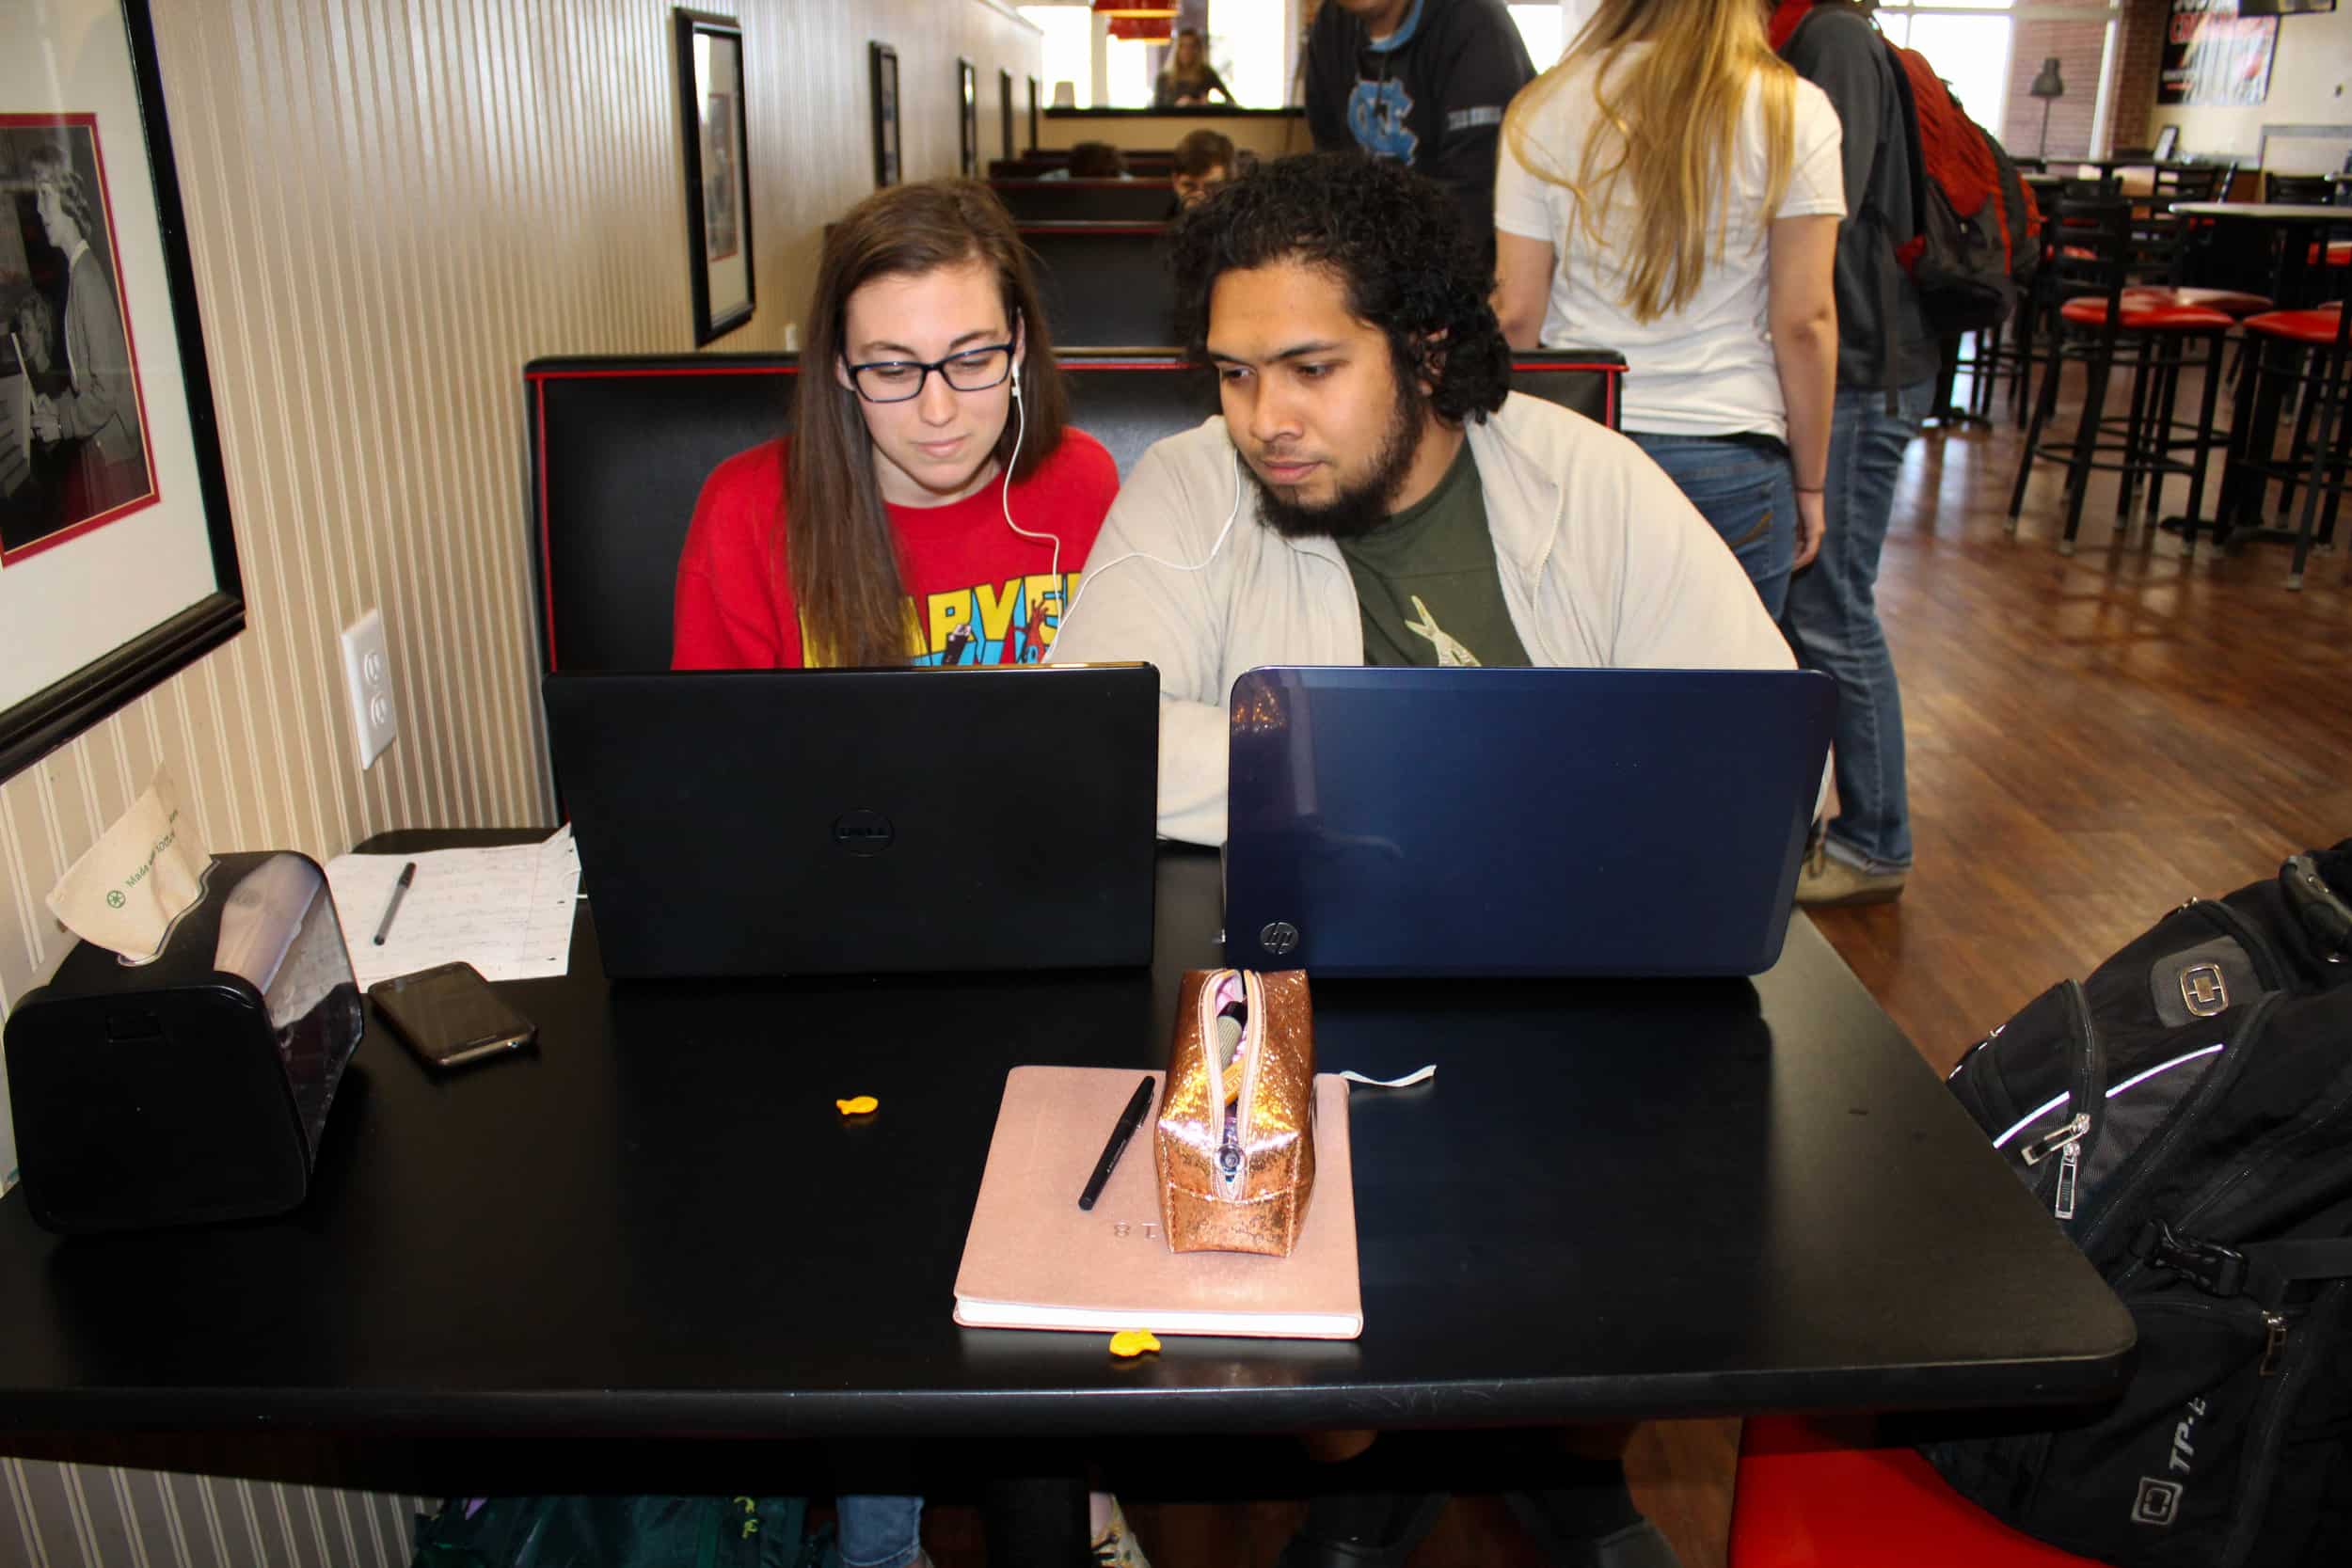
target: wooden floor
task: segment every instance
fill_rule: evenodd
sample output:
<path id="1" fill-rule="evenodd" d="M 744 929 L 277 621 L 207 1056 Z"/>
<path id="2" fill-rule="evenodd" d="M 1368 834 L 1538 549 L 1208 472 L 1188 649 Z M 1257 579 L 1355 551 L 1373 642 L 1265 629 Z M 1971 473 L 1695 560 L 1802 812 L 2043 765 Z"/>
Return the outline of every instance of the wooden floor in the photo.
<path id="1" fill-rule="evenodd" d="M 2003 528 L 2020 440 L 2007 428 L 1929 433 L 1911 447 L 1883 562 L 1880 599 L 1903 692 L 1917 864 L 1902 900 L 1888 906 L 1820 912 L 1816 921 L 1939 1073 L 1982 1033 L 2062 975 L 2079 974 L 2177 902 L 2273 874 L 2286 853 L 2352 835 L 2352 594 L 2344 553 L 2315 557 L 2302 593 L 2285 590 L 2286 550 L 2261 545 L 2231 557 L 2205 546 L 2185 562 L 2176 537 L 2110 546 L 2113 487 L 2094 481 L 2077 556 L 2056 554 L 2057 473 L 2038 472 L 2016 536 Z M 1696 1420 L 1643 1427 L 1628 1460 L 1637 1498 L 1676 1544 L 1688 1568 L 1723 1568 L 1738 1423 Z M 1297 1504 L 1149 1504 L 1132 1510 L 1138 1536 L 1159 1568 L 1261 1568 L 1270 1562 L 1301 1513 Z M 1413 1560 L 1422 1568 L 1514 1568 L 1541 1562 L 1499 1501 L 1460 1499 Z M 934 1508 L 926 1534 L 940 1568 L 980 1563 L 977 1518 L 968 1508 Z M 2165 505 L 2181 511 L 2185 489 L 2175 483 Z"/>

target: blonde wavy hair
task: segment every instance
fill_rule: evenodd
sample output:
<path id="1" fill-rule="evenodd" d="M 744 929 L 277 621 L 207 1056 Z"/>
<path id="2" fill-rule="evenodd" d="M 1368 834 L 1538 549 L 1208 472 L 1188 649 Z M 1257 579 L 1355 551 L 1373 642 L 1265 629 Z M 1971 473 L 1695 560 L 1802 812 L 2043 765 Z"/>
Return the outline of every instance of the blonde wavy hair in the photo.
<path id="1" fill-rule="evenodd" d="M 1791 175 L 1796 73 L 1771 50 L 1759 0 L 1604 0 L 1559 61 L 1517 95 L 1503 127 L 1513 152 L 1536 178 L 1566 189 L 1572 198 L 1571 226 L 1593 243 L 1628 258 L 1624 302 L 1638 322 L 1649 323 L 1686 306 L 1703 283 L 1710 260 L 1722 260 L 1728 228 L 1733 149 L 1751 80 L 1761 93 L 1768 179 L 1764 211 L 1777 212 Z M 1534 146 L 1529 124 L 1543 104 L 1588 64 L 1599 119 L 1572 169 L 1554 166 Z M 1630 196 L 1632 228 L 1611 245 L 1606 231 L 1613 202 L 1621 188 Z"/>

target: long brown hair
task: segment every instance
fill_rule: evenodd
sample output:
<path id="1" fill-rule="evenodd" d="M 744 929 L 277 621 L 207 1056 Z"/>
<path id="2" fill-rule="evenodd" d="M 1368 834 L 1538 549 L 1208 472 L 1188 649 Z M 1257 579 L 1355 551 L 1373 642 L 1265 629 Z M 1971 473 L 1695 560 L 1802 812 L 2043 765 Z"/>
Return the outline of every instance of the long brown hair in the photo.
<path id="1" fill-rule="evenodd" d="M 1760 91 L 1768 185 L 1762 211 L 1769 216 L 1781 205 L 1793 164 L 1794 71 L 1772 52 L 1757 0 L 1604 0 L 1558 63 L 1519 92 L 1505 116 L 1510 150 L 1539 179 L 1565 188 L 1572 196 L 1572 223 L 1597 246 L 1627 258 L 1624 304 L 1638 322 L 1648 323 L 1688 304 L 1702 284 L 1711 257 L 1721 260 L 1729 220 L 1731 177 L 1740 121 L 1752 80 Z M 1533 146 L 1528 122 L 1544 103 L 1587 64 L 1599 119 L 1572 169 L 1551 166 Z M 1636 56 L 1628 48 L 1639 42 L 1648 48 Z"/>
<path id="2" fill-rule="evenodd" d="M 910 660 L 909 610 L 896 543 L 875 476 L 872 445 L 857 395 L 834 373 L 846 356 L 846 309 L 851 293 L 870 280 L 979 262 L 994 270 L 1009 325 L 1025 350 L 1021 372 L 1022 414 L 1008 418 L 993 452 L 1019 483 L 1057 449 L 1066 424 L 1068 399 L 1022 244 L 1006 211 L 988 188 L 971 180 L 945 180 L 891 187 L 862 201 L 828 231 L 807 317 L 807 345 L 797 380 L 795 434 L 790 443 L 782 548 L 803 630 L 804 664 L 897 665 Z"/>

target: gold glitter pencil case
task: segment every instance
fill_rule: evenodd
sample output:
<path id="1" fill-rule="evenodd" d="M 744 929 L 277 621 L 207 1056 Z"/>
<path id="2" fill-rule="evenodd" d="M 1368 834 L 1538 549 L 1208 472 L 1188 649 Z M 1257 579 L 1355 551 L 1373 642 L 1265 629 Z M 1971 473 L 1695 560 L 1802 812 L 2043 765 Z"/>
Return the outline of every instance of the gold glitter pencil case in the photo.
<path id="1" fill-rule="evenodd" d="M 1296 1243 L 1311 1197 L 1315 1165 L 1312 1132 L 1313 1053 L 1311 1003 L 1303 971 L 1190 970 L 1183 978 L 1171 1055 L 1155 1142 L 1163 1219 L 1169 1244 L 1177 1252 L 1221 1250 L 1288 1256 Z"/>

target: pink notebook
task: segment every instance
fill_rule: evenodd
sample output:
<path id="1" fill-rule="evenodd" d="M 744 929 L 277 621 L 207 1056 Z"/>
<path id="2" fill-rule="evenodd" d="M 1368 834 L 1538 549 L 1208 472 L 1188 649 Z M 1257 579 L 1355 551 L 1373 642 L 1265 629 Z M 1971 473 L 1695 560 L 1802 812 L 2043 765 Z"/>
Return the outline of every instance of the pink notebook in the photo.
<path id="1" fill-rule="evenodd" d="M 1299 1245 L 1288 1259 L 1232 1253 L 1172 1253 L 1161 1232 L 1152 1143 L 1158 1105 L 1138 1128 L 1093 1211 L 1082 1212 L 1076 1204 L 1113 1126 L 1143 1074 L 1134 1069 L 1023 1067 L 1010 1070 L 956 1284 L 955 1322 L 969 1326 L 1281 1338 L 1355 1338 L 1362 1329 L 1345 1083 L 1331 1074 L 1316 1075 L 1316 1179 Z"/>

